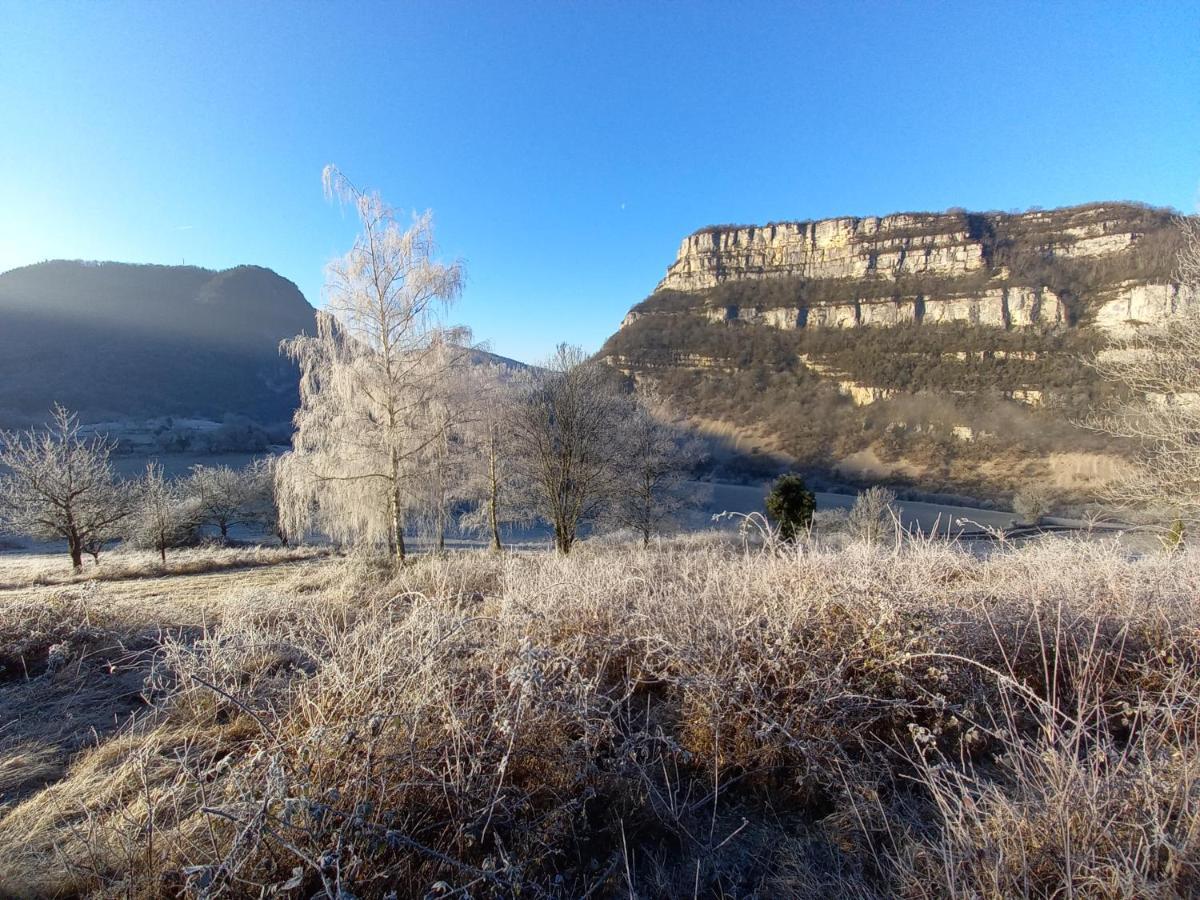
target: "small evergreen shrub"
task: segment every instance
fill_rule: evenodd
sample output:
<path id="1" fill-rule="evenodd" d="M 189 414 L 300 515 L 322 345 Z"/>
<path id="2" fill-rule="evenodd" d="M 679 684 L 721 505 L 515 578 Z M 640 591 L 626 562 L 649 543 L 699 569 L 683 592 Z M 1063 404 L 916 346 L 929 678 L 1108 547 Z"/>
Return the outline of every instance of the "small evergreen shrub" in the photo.
<path id="1" fill-rule="evenodd" d="M 778 524 L 781 537 L 786 541 L 794 540 L 797 534 L 808 527 L 811 522 L 816 506 L 814 493 L 808 490 L 802 476 L 787 473 L 776 480 L 766 498 L 766 508 L 772 519 Z"/>

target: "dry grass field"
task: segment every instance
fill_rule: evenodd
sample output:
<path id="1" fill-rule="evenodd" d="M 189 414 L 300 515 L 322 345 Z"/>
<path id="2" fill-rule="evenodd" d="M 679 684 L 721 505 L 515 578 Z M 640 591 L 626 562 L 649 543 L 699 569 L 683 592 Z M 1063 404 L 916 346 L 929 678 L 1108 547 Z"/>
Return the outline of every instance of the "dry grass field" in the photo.
<path id="1" fill-rule="evenodd" d="M 570 556 L 469 552 L 420 559 L 397 575 L 360 557 L 259 559 L 260 565 L 207 572 L 199 559 L 179 572 L 60 583 L 30 562 L 5 561 L 0 580 L 0 891 L 10 896 L 195 897 L 1174 897 L 1200 892 L 1200 555 L 1133 554 L 1113 544 L 1053 539 L 982 554 L 940 542 L 752 549 L 712 534 L 636 548 L 585 542 Z M 135 573 L 136 561 L 112 559 L 113 569 Z"/>

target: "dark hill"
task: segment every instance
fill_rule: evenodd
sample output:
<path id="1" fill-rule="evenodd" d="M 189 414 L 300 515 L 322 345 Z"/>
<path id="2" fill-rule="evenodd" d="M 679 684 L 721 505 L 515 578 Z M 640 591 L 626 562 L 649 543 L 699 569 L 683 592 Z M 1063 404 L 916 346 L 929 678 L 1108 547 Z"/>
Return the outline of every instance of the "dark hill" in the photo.
<path id="1" fill-rule="evenodd" d="M 297 371 L 278 351 L 279 341 L 313 328 L 314 311 L 294 284 L 268 269 L 246 265 L 219 272 L 196 267 L 53 261 L 0 273 L 0 428 L 40 420 L 55 401 L 79 412 L 83 420 L 141 419 L 169 415 L 220 419 L 230 414 L 246 416 L 265 424 L 289 420 L 297 401 Z"/>

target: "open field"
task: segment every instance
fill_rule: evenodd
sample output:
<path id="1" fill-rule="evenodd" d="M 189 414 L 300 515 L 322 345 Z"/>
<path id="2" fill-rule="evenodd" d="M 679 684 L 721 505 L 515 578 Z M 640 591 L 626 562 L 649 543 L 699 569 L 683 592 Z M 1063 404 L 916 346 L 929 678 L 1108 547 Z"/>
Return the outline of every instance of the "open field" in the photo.
<path id="1" fill-rule="evenodd" d="M 717 533 L 662 542 L 647 550 L 606 542 L 584 542 L 573 554 L 464 552 L 420 559 L 396 575 L 361 556 L 287 560 L 209 572 L 153 573 L 137 579 L 14 586 L 0 592 L 0 887 L 9 896 L 580 897 L 1186 896 L 1200 889 L 1200 558 L 1193 553 L 1132 555 L 1114 543 L 1054 538 L 980 554 L 941 541 L 745 549 Z"/>
<path id="2" fill-rule="evenodd" d="M 125 581 L 137 582 L 128 590 L 136 591 L 148 584 L 158 584 L 160 579 L 190 575 L 212 578 L 214 573 L 247 570 L 313 559 L 329 552 L 327 548 L 305 545 L 297 547 L 255 546 L 222 548 L 210 547 L 171 550 L 164 564 L 155 551 L 118 550 L 104 552 L 97 563 L 88 558 L 81 573 L 72 572 L 69 559 L 60 545 L 46 544 L 37 546 L 36 552 L 0 551 L 0 592 L 44 586 L 78 585 L 94 582 Z M 244 573 L 239 576 L 232 573 L 230 580 L 242 582 L 254 579 Z"/>

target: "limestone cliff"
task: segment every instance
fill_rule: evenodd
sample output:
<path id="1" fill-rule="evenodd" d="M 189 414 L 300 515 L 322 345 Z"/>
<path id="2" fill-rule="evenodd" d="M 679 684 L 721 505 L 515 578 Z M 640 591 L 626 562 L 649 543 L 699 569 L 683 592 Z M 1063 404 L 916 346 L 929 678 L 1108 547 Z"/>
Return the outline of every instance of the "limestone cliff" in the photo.
<path id="1" fill-rule="evenodd" d="M 773 306 L 708 305 L 703 314 L 715 321 L 743 320 L 785 328 L 960 322 L 1004 328 L 1074 324 L 1070 300 L 1080 300 L 1091 320 L 1110 333 L 1167 315 L 1197 298 L 1182 294 L 1171 282 L 1162 249 L 1171 224 L 1166 212 L 1125 204 L 1098 205 L 1020 214 L 982 213 L 899 214 L 886 216 L 707 228 L 686 237 L 655 294 L 678 292 L 701 294 L 731 283 L 776 279 L 802 284 L 842 282 L 844 300 Z M 1130 263 L 1131 279 L 1101 277 L 1079 296 L 1064 298 L 1045 282 L 1048 268 L 1120 271 L 1122 262 Z M 1144 248 L 1160 260 L 1134 260 Z M 1013 263 L 1027 270 L 1031 263 L 1044 271 L 1014 271 Z"/>
<path id="2" fill-rule="evenodd" d="M 925 446 L 930 459 L 946 459 L 951 445 L 969 440 L 977 457 L 1002 447 L 1049 452 L 1096 443 L 1070 425 L 1108 392 L 1081 361 L 1116 334 L 1163 320 L 1200 301 L 1172 280 L 1179 233 L 1170 211 L 1126 202 L 1019 213 L 916 213 L 704 228 L 687 237 L 652 295 L 633 307 L 602 353 L 610 362 L 636 377 L 654 380 L 686 412 L 705 421 L 721 420 L 771 438 L 772 447 L 806 461 L 826 462 L 864 450 L 911 454 L 913 446 Z"/>

